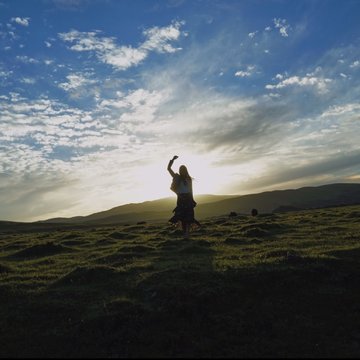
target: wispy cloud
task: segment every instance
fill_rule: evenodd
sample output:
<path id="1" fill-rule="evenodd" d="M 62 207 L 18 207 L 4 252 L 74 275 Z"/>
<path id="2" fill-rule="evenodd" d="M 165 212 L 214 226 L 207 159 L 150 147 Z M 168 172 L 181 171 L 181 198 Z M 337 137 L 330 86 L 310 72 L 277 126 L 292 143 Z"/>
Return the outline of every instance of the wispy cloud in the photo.
<path id="1" fill-rule="evenodd" d="M 321 115 L 322 117 L 331 116 L 336 116 L 343 115 L 347 113 L 352 113 L 359 112 L 360 110 L 360 104 L 356 103 L 350 103 L 346 104 L 337 106 L 332 106 Z"/>
<path id="2" fill-rule="evenodd" d="M 235 73 L 235 76 L 240 77 L 249 77 L 253 74 L 255 70 L 255 66 L 254 65 L 251 65 L 247 66 L 246 70 L 240 70 Z"/>
<path id="3" fill-rule="evenodd" d="M 255 37 L 255 35 L 259 32 L 257 31 L 253 31 L 255 32 L 250 32 L 248 35 L 250 39 L 251 37 L 251 39 Z"/>
<path id="4" fill-rule="evenodd" d="M 85 87 L 89 85 L 94 84 L 98 81 L 95 80 L 86 78 L 84 75 L 80 74 L 71 74 L 67 76 L 67 82 L 61 83 L 60 82 L 59 87 L 66 91 L 73 91 L 81 87 Z"/>
<path id="5" fill-rule="evenodd" d="M 120 46 L 116 44 L 116 39 L 112 37 L 106 37 L 100 36 L 101 31 L 85 32 L 81 32 L 74 30 L 67 33 L 60 33 L 59 36 L 63 41 L 73 43 L 69 49 L 80 52 L 87 51 L 95 52 L 96 56 L 103 62 L 110 65 L 119 70 L 125 70 L 142 62 L 149 54 L 152 51 L 160 53 L 172 53 L 182 49 L 171 46 L 171 42 L 178 40 L 181 34 L 180 28 L 184 23 L 179 21 L 175 21 L 170 25 L 166 27 L 154 27 L 143 31 L 146 40 L 136 48 L 124 45 Z"/>
<path id="6" fill-rule="evenodd" d="M 30 18 L 28 17 L 24 18 L 18 17 L 15 17 L 11 18 L 11 21 L 22 26 L 26 26 L 25 27 L 29 26 L 29 24 Z"/>
<path id="7" fill-rule="evenodd" d="M 288 24 L 286 19 L 274 18 L 273 20 L 275 28 L 278 29 L 279 29 L 279 33 L 284 37 L 288 37 L 289 36 L 289 32 L 291 29 L 290 25 Z"/>
<path id="8" fill-rule="evenodd" d="M 33 58 L 26 55 L 17 55 L 16 58 L 16 60 L 20 61 L 24 63 L 32 64 L 36 64 L 40 62 L 39 61 Z"/>
<path id="9" fill-rule="evenodd" d="M 26 84 L 34 84 L 36 83 L 36 79 L 27 77 L 23 77 L 21 80 L 21 82 L 25 83 Z"/>
<path id="10" fill-rule="evenodd" d="M 360 67 L 360 61 L 358 60 L 354 61 L 351 65 L 350 63 L 350 68 L 356 68 Z"/>
<path id="11" fill-rule="evenodd" d="M 274 85 L 269 84 L 264 87 L 269 90 L 280 89 L 287 87 L 293 86 L 306 87 L 314 87 L 320 93 L 325 93 L 328 91 L 328 87 L 332 81 L 332 79 L 306 75 L 302 77 L 300 76 L 293 76 L 286 78 L 282 80 L 278 83 Z"/>

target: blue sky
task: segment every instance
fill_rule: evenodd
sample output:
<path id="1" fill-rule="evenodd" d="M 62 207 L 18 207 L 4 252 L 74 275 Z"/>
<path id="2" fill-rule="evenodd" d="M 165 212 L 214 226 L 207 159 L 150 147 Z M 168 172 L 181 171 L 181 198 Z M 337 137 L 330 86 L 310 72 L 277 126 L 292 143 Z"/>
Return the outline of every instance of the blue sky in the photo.
<path id="1" fill-rule="evenodd" d="M 126 203 L 171 196 L 169 175 L 166 171 L 167 162 L 175 154 L 180 155 L 173 169 L 185 163 L 194 179 L 194 193 L 243 194 L 340 182 L 360 182 L 359 118 L 360 110 L 360 1 L 348 0 L 305 1 L 256 1 L 116 0 L 0 0 L 0 220 L 30 221 L 59 216 L 85 215 Z"/>

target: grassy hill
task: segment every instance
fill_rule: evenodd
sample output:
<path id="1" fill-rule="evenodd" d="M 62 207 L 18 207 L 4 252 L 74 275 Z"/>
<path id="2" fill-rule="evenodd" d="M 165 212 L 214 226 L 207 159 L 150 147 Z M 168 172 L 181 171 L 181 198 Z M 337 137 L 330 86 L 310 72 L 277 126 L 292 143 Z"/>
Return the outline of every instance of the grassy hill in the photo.
<path id="1" fill-rule="evenodd" d="M 108 223 L 129 221 L 154 220 L 162 220 L 171 217 L 171 211 L 176 205 L 176 196 L 174 193 L 174 196 L 166 198 L 138 203 L 131 203 L 115 207 L 111 209 L 86 216 L 80 216 L 69 218 L 55 218 L 46 220 L 41 222 L 56 223 L 79 223 L 83 222 L 90 223 Z M 202 204 L 213 203 L 222 200 L 234 197 L 230 195 L 199 195 L 195 198 Z"/>
<path id="2" fill-rule="evenodd" d="M 183 239 L 180 232 L 164 223 L 101 225 L 24 224 L 15 231 L 14 224 L 0 224 L 0 357 L 231 357 L 358 357 L 360 353 L 360 292 L 359 288 L 360 268 L 360 205 L 354 206 L 306 210 L 283 213 L 265 214 L 255 217 L 240 215 L 236 217 L 220 216 L 204 219 L 203 227 L 193 232 L 190 239 Z"/>
<path id="3" fill-rule="evenodd" d="M 201 220 L 207 217 L 227 214 L 233 211 L 245 214 L 249 214 L 254 207 L 261 213 L 269 213 L 281 210 L 319 208 L 330 206 L 356 204 L 360 204 L 360 184 L 331 184 L 317 187 L 306 187 L 298 189 L 288 190 L 270 191 L 257 194 L 253 194 L 241 196 L 219 195 L 199 195 L 194 197 L 198 204 L 196 208 L 196 217 Z M 164 220 L 170 218 L 172 210 L 176 205 L 176 197 L 175 193 L 173 197 L 140 203 L 122 205 L 106 211 L 100 212 L 86 216 L 80 216 L 72 218 L 64 218 L 50 219 L 44 222 L 55 223 L 76 223 L 99 224 L 111 224 L 131 222 Z"/>

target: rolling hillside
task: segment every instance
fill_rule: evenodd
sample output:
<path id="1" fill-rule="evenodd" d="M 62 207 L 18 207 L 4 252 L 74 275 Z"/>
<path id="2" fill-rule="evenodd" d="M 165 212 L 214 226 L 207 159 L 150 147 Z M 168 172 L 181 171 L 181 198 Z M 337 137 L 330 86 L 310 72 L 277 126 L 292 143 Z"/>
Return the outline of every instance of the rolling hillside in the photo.
<path id="1" fill-rule="evenodd" d="M 358 358 L 360 353 L 359 321 L 360 231 L 360 205 L 269 214 L 255 217 L 248 215 L 211 217 L 203 221 L 203 226 L 192 232 L 189 239 L 183 238 L 180 230 L 163 223 L 94 225 L 65 224 L 38 224 L 14 227 L 12 234 L 0 228 L 0 351 L 2 358 L 281 358 Z"/>
<path id="2" fill-rule="evenodd" d="M 360 184 L 333 184 L 314 187 L 305 187 L 297 189 L 270 191 L 257 194 L 252 194 L 240 196 L 202 195 L 194 196 L 198 204 L 196 208 L 196 217 L 201 220 L 207 217 L 227 214 L 232 211 L 248 214 L 252 208 L 256 208 L 260 213 L 268 213 L 281 211 L 320 208 L 334 206 L 360 204 Z M 70 218 L 61 218 L 49 219 L 44 222 L 49 223 L 73 223 L 100 224 L 123 223 L 137 221 L 162 221 L 171 217 L 171 211 L 175 207 L 176 199 L 175 194 L 173 197 L 140 203 L 128 204 L 116 207 L 109 210 L 92 214 L 88 216 L 81 216 Z"/>

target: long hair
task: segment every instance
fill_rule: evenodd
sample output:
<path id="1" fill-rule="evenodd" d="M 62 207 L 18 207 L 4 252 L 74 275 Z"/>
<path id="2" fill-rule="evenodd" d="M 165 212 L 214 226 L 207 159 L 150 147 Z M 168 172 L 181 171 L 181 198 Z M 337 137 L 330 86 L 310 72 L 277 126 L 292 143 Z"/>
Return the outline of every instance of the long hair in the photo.
<path id="1" fill-rule="evenodd" d="M 179 174 L 180 176 L 182 181 L 186 184 L 188 179 L 191 183 L 192 180 L 192 178 L 189 174 L 187 169 L 185 165 L 181 165 L 179 169 Z"/>

